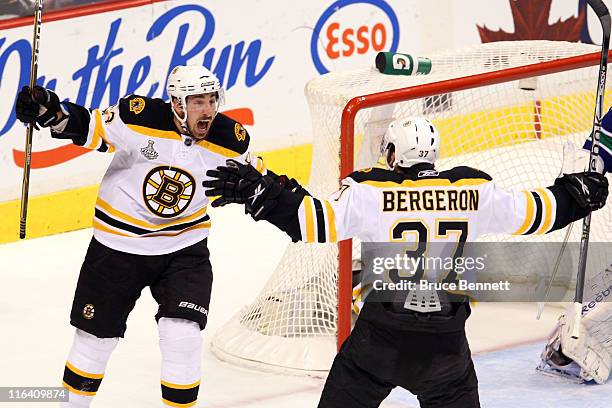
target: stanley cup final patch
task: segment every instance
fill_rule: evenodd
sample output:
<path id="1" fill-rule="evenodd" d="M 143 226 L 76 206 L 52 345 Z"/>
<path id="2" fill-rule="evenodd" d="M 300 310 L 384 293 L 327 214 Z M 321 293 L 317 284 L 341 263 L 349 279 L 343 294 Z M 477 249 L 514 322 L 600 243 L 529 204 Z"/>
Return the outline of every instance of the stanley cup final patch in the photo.
<path id="1" fill-rule="evenodd" d="M 153 160 L 157 159 L 159 155 L 158 154 L 153 147 L 154 143 L 154 141 L 150 139 L 147 142 L 147 146 L 144 147 L 140 149 L 140 151 L 144 157 L 148 159 L 149 160 Z"/>

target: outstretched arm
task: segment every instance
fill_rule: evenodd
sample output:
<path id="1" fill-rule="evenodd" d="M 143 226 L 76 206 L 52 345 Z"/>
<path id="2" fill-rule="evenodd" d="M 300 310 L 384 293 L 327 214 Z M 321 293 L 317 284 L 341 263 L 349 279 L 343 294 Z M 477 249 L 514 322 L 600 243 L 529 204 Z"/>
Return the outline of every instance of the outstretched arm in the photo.
<path id="1" fill-rule="evenodd" d="M 32 90 L 27 86 L 22 88 L 18 95 L 15 108 L 17 119 L 25 123 L 33 123 L 38 126 L 50 128 L 52 137 L 58 139 L 69 139 L 76 145 L 103 152 L 114 152 L 116 148 L 122 145 L 122 134 L 124 127 L 118 106 L 113 106 L 103 111 L 96 109 L 90 111 L 84 107 L 70 102 L 60 102 L 59 97 L 51 90 L 36 85 Z"/>
<path id="2" fill-rule="evenodd" d="M 299 241 L 301 237 L 298 216 L 298 210 L 304 196 L 310 194 L 294 179 L 290 179 L 286 176 L 279 176 L 269 170 L 263 175 L 249 164 L 244 164 L 234 160 L 228 160 L 226 166 L 220 166 L 215 170 L 207 170 L 207 176 L 212 177 L 211 181 L 206 179 L 202 184 L 207 189 L 205 193 L 207 197 L 218 197 L 210 204 L 214 207 L 223 206 L 230 203 L 244 204 L 246 213 L 250 214 L 255 220 L 266 220 L 288 234 L 294 242 Z"/>
<path id="3" fill-rule="evenodd" d="M 608 181 L 602 174 L 591 172 L 566 174 L 557 179 L 551 187 L 520 191 L 516 190 L 505 190 L 500 188 L 492 182 L 487 183 L 483 192 L 482 209 L 487 216 L 487 221 L 479 224 L 479 234 L 500 233 L 519 235 L 527 235 L 548 233 L 563 228 L 569 224 L 604 206 L 608 193 Z"/>
<path id="4" fill-rule="evenodd" d="M 210 197 L 221 196 L 211 204 L 215 206 L 236 203 L 244 204 L 246 211 L 256 220 L 265 219 L 288 234 L 294 242 L 298 241 L 323 243 L 337 241 L 358 235 L 362 228 L 361 217 L 354 216 L 359 207 L 355 202 L 356 187 L 350 188 L 353 183 L 349 177 L 343 181 L 343 186 L 333 199 L 327 200 L 314 198 L 294 180 L 284 176 L 262 175 L 251 166 L 228 160 L 227 165 L 207 172 L 208 176 L 214 178 L 203 182 L 203 186 L 207 188 L 206 195 Z"/>

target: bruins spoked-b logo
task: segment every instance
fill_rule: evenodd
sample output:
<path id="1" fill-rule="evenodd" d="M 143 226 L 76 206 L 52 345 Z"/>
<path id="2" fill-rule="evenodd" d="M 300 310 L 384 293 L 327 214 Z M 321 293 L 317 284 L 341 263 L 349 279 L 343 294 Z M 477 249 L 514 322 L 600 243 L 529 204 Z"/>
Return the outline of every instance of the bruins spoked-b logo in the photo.
<path id="1" fill-rule="evenodd" d="M 94 319 L 93 318 L 95 313 L 95 309 L 94 305 L 90 304 L 86 304 L 83 309 L 83 311 L 82 313 L 84 318 L 88 320 Z"/>
<path id="2" fill-rule="evenodd" d="M 156 215 L 165 218 L 175 217 L 184 211 L 188 206 L 195 192 L 195 180 L 193 176 L 181 169 L 173 167 L 171 168 L 159 166 L 155 168 L 148 173 L 144 180 L 143 189 L 143 198 L 149 210 Z"/>
<path id="3" fill-rule="evenodd" d="M 131 99 L 129 102 L 129 110 L 135 114 L 137 115 L 141 113 L 144 110 L 145 106 L 145 101 L 143 98 L 138 97 Z"/>

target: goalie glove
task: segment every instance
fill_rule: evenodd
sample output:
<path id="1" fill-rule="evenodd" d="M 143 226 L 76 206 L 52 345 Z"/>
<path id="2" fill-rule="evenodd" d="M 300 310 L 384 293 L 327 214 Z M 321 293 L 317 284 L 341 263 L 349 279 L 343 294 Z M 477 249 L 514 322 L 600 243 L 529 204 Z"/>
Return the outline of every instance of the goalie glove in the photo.
<path id="1" fill-rule="evenodd" d="M 603 207 L 606 202 L 608 194 L 608 181 L 604 175 L 596 172 L 583 172 L 579 173 L 565 174 L 555 180 L 555 185 L 559 185 L 565 188 L 580 207 L 589 211 L 594 211 Z"/>
<path id="2" fill-rule="evenodd" d="M 249 214 L 257 221 L 265 218 L 276 205 L 283 187 L 270 176 L 262 176 L 253 166 L 229 159 L 224 166 L 220 166 L 215 170 L 208 170 L 206 174 L 213 179 L 204 181 L 202 185 L 206 188 L 205 195 L 209 197 L 221 196 L 211 203 L 213 207 L 217 207 L 232 203 L 245 204 L 245 212 Z"/>

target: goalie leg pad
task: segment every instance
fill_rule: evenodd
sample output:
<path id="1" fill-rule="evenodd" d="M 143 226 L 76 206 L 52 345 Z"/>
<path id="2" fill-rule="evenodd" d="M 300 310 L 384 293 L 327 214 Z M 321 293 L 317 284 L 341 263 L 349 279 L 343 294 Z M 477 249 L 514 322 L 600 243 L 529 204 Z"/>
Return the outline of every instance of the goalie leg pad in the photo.
<path id="1" fill-rule="evenodd" d="M 62 403 L 62 408 L 75 407 L 88 407 L 96 393 L 102 381 L 107 362 L 110 356 L 118 343 L 119 338 L 99 338 L 82 330 L 76 329 L 74 339 L 66 364 L 63 379 L 63 384 L 69 391 L 69 402 Z"/>
<path id="2" fill-rule="evenodd" d="M 574 321 L 572 312 L 560 316 L 558 325 L 542 355 L 542 362 L 540 368 L 548 365 L 566 375 L 575 375 L 586 381 L 593 380 L 602 385 L 609 378 L 612 367 L 612 304 L 601 302 L 581 319 L 578 340 L 572 337 Z M 563 355 L 573 361 L 569 364 L 563 365 L 566 361 L 562 360 Z"/>
<path id="3" fill-rule="evenodd" d="M 163 404 L 170 406 L 190 406 L 195 405 L 199 389 L 201 373 L 201 362 L 202 340 L 200 326 L 196 323 L 185 319 L 169 318 L 160 318 L 158 325 L 160 350 L 162 355 L 161 374 L 161 385 Z"/>

